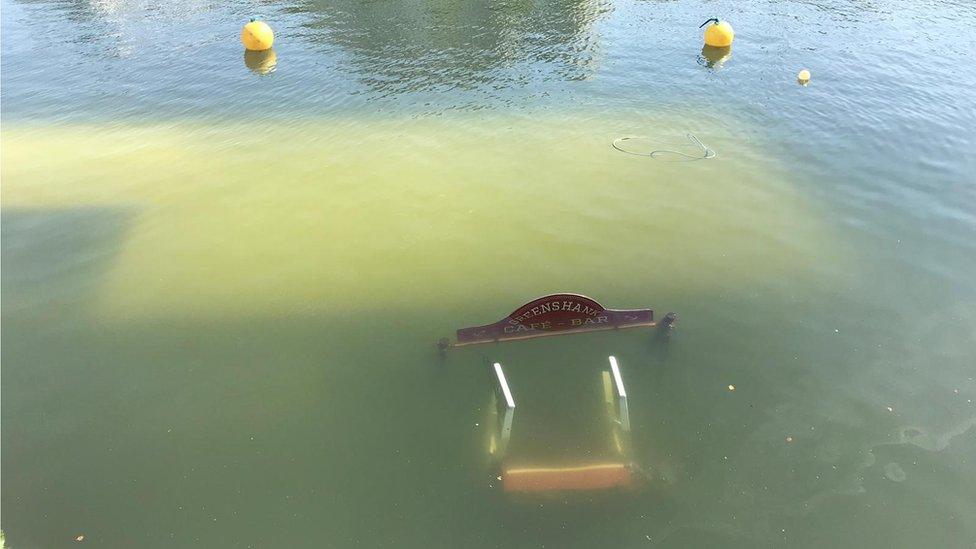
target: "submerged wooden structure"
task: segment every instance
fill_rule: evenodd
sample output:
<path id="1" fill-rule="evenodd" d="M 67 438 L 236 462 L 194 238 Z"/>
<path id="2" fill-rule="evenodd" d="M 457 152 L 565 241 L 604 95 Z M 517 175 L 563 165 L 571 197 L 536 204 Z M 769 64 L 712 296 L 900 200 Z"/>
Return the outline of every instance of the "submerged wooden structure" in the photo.
<path id="1" fill-rule="evenodd" d="M 490 406 L 488 450 L 491 472 L 506 494 L 532 494 L 620 489 L 628 489 L 636 486 L 635 477 L 638 469 L 630 454 L 630 420 L 626 391 L 618 362 L 614 356 L 608 356 L 609 367 L 599 373 L 607 420 L 610 425 L 611 445 L 616 451 L 613 459 L 596 462 L 581 462 L 562 465 L 513 463 L 508 456 L 516 406 L 516 400 L 501 363 L 489 361 L 492 386 L 489 396 Z M 499 321 L 485 325 L 458 329 L 454 344 L 443 338 L 438 346 L 442 350 L 473 345 L 594 331 L 657 326 L 651 309 L 614 310 L 605 308 L 593 299 L 577 294 L 553 294 L 530 301 Z M 673 326 L 676 315 L 669 312 L 661 326 L 669 331 Z"/>

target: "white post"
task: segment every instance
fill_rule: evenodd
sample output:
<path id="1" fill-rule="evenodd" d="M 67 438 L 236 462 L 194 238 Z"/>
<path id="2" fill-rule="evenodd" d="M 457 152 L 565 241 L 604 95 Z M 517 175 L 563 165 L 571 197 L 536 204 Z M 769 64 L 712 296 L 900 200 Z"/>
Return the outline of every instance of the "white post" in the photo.
<path id="1" fill-rule="evenodd" d="M 515 403 L 507 381 L 500 364 L 496 362 L 493 365 L 497 380 L 502 391 L 506 404 L 507 408 L 515 408 Z"/>
<path id="2" fill-rule="evenodd" d="M 630 430 L 629 412 L 627 404 L 627 394 L 622 379 L 617 361 L 614 356 L 609 356 L 609 360 L 617 394 L 619 410 L 619 420 L 624 431 L 629 432 Z"/>
<path id="3" fill-rule="evenodd" d="M 515 405 L 514 399 L 506 378 L 500 364 L 496 362 L 493 366 L 497 382 L 502 393 L 505 403 L 505 410 L 501 428 L 499 450 L 499 454 L 504 456 L 511 434 Z"/>

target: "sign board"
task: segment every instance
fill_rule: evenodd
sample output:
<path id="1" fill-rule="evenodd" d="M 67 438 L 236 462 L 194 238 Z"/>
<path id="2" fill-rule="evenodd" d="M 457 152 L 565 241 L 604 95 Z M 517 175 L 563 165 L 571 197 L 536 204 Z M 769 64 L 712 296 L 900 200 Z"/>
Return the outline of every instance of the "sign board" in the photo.
<path id="1" fill-rule="evenodd" d="M 655 325 L 653 318 L 653 311 L 649 309 L 619 310 L 607 309 L 591 298 L 575 294 L 554 294 L 536 299 L 522 306 L 505 318 L 495 323 L 476 327 L 462 328 L 457 331 L 457 346 L 556 335 L 567 333 L 593 331 Z"/>

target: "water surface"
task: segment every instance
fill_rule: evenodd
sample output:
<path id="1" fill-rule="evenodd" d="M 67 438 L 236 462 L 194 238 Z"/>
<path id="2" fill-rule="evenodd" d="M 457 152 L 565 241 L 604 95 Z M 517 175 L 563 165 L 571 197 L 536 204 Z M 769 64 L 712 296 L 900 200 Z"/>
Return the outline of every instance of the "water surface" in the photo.
<path id="1" fill-rule="evenodd" d="M 76 535 L 104 547 L 597 547 L 920 547 L 971 547 L 976 541 L 976 287 L 976 156 L 973 151 L 972 5 L 947 1 L 710 3 L 641 1 L 433 2 L 152 3 L 2 0 L 3 528 L 12 547 L 67 546 Z M 607 450 L 598 376 L 610 353 L 619 358 L 630 395 L 633 458 L 652 478 L 637 492 L 532 500 L 506 498 L 487 469 L 488 359 L 504 363 L 519 403 L 510 452 L 522 464 L 572 463 L 600 459 Z M 458 327 L 494 322 L 535 296 L 556 292 L 586 293 L 609 307 L 679 312 L 679 328 L 667 343 L 644 329 L 457 349 L 439 358 L 433 343 Z M 640 135 L 634 146 L 689 151 L 688 131 L 717 152 L 715 159 L 685 163 L 625 155 L 610 147 L 617 136 Z M 716 63 L 702 56 L 698 23 L 713 15 L 730 19 L 738 34 L 730 56 Z M 257 12 L 278 33 L 273 58 L 245 57 L 236 38 L 240 24 Z M 801 67 L 814 73 L 806 88 L 794 81 Z"/>

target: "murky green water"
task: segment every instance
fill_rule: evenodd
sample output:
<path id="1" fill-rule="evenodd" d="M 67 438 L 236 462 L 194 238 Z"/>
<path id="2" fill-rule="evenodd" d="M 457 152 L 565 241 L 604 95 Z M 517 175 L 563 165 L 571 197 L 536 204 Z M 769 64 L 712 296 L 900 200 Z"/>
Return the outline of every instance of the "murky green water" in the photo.
<path id="1" fill-rule="evenodd" d="M 976 541 L 976 171 L 973 51 L 976 10 L 967 2 L 692 2 L 612 1 L 183 3 L 2 0 L 2 527 L 14 548 L 71 546 L 76 535 L 98 547 L 972 547 Z M 630 396 L 631 457 L 651 478 L 632 492 L 534 498 L 507 498 L 488 467 L 489 381 L 483 360 L 503 362 L 519 404 L 508 451 L 512 464 L 540 466 L 599 462 L 608 451 L 599 375 L 611 353 L 619 359 Z M 609 307 L 678 311 L 680 325 L 669 342 L 641 329 L 456 349 L 439 358 L 433 343 L 457 328 L 493 322 L 539 294 L 586 293 Z M 620 135 L 648 136 L 634 147 L 688 147 L 690 131 L 718 153 L 711 161 L 676 162 L 625 155 L 610 146 Z M 711 16 L 727 17 L 738 31 L 731 57 L 710 68 L 696 26 Z M 276 29 L 275 59 L 244 57 L 237 39 L 240 24 L 258 12 Z M 794 81 L 801 67 L 814 73 L 806 88 Z"/>

